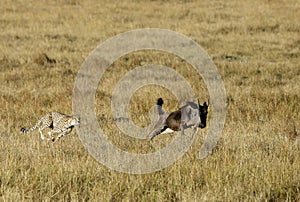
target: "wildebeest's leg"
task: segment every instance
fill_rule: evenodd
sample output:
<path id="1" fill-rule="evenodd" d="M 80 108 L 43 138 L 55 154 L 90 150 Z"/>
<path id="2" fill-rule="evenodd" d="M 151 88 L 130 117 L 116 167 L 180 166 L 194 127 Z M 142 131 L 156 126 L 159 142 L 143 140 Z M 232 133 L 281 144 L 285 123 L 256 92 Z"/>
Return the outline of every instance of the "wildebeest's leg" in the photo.
<path id="1" fill-rule="evenodd" d="M 165 131 L 168 127 L 166 126 L 162 127 L 164 128 L 160 128 L 155 130 L 151 132 L 149 136 L 150 140 L 153 140 L 153 138 Z"/>
<path id="2" fill-rule="evenodd" d="M 194 125 L 193 128 L 193 133 L 191 139 L 193 139 L 195 134 L 196 134 L 198 126 L 199 125 Z"/>
<path id="3" fill-rule="evenodd" d="M 168 115 L 169 114 L 165 113 L 161 115 L 160 115 L 159 119 L 155 125 L 154 128 L 151 133 L 150 132 L 148 136 L 150 139 L 151 140 L 156 136 L 163 132 L 167 129 L 166 122 L 166 118 L 167 120 Z"/>

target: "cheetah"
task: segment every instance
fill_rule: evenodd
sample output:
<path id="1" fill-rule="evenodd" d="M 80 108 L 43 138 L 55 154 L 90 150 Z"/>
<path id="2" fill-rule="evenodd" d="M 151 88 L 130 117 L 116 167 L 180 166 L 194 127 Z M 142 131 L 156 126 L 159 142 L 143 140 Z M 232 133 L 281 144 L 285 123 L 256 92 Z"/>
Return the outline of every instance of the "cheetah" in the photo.
<path id="1" fill-rule="evenodd" d="M 60 139 L 61 137 L 66 135 L 71 132 L 74 127 L 80 124 L 80 120 L 79 116 L 68 115 L 57 112 L 52 112 L 48 113 L 44 116 L 31 128 L 27 130 L 25 128 L 21 128 L 21 132 L 25 134 L 29 134 L 30 133 L 36 129 L 39 128 L 39 132 L 42 140 L 46 139 L 42 132 L 45 128 L 49 128 L 52 130 L 48 132 L 48 135 L 50 139 L 54 142 Z M 54 138 L 53 134 L 57 133 L 57 139 Z"/>

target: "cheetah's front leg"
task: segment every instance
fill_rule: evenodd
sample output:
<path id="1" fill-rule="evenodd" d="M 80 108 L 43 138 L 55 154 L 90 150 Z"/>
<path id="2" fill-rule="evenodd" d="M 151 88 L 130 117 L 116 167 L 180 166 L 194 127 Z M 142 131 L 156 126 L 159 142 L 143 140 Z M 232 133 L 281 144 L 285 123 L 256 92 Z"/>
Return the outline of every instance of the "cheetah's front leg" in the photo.
<path id="1" fill-rule="evenodd" d="M 53 137 L 52 141 L 55 142 L 57 141 L 62 137 L 66 135 L 72 131 L 72 128 L 68 128 L 64 130 L 62 130 L 62 131 L 58 133 L 57 139 L 54 139 Z"/>

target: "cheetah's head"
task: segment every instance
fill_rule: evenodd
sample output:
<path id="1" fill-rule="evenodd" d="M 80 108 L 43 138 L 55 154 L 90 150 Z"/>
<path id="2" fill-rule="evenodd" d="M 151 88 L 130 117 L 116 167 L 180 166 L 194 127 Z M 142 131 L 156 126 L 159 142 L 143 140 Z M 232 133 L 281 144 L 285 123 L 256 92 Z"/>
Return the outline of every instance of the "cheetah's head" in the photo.
<path id="1" fill-rule="evenodd" d="M 80 117 L 76 115 L 77 116 L 72 116 L 71 121 L 70 119 L 70 123 L 73 127 L 74 126 L 80 125 Z"/>

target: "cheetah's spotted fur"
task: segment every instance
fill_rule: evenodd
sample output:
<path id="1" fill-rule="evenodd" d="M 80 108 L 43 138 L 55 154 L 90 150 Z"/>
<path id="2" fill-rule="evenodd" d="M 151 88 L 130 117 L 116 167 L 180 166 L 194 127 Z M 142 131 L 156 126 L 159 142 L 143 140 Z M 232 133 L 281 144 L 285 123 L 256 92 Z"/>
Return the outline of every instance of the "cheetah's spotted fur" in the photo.
<path id="1" fill-rule="evenodd" d="M 73 116 L 64 114 L 57 112 L 50 112 L 43 117 L 31 128 L 27 130 L 25 128 L 21 128 L 21 130 L 24 134 L 28 134 L 30 133 L 37 128 L 39 128 L 39 132 L 42 140 L 46 139 L 45 138 L 42 132 L 45 128 L 51 128 L 52 130 L 48 132 L 48 134 L 50 138 L 53 142 L 56 141 L 56 139 L 51 135 L 56 134 L 57 134 L 57 140 L 60 139 L 62 136 L 66 135 L 72 131 L 73 127 L 80 124 L 80 121 L 78 116 Z"/>

